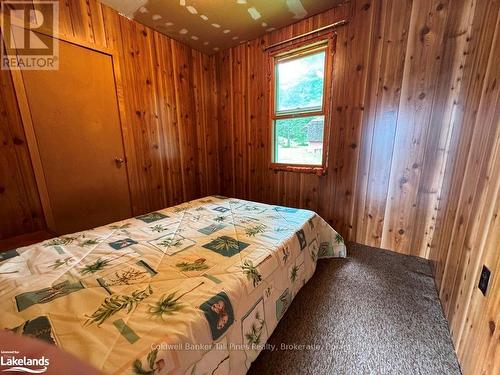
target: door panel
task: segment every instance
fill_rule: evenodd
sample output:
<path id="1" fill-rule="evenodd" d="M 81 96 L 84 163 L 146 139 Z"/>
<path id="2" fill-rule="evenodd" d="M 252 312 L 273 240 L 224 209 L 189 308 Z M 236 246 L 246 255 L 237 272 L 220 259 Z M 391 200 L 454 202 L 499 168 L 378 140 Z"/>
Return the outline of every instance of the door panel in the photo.
<path id="1" fill-rule="evenodd" d="M 108 55 L 60 40 L 60 69 L 56 71 L 22 71 L 23 78 L 34 129 L 49 195 L 50 204 L 56 227 L 51 229 L 58 234 L 68 233 L 90 228 L 126 218 L 131 216 L 130 194 L 126 167 L 125 163 L 117 163 L 116 159 L 125 160 L 113 70 L 112 57 Z"/>

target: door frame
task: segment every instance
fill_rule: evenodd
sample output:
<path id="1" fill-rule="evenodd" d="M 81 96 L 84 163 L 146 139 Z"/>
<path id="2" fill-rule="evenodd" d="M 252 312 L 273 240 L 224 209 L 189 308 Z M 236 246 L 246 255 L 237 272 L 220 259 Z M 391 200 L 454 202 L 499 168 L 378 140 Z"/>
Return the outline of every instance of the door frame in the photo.
<path id="1" fill-rule="evenodd" d="M 56 234 L 56 226 L 47 186 L 46 178 L 44 173 L 37 140 L 25 87 L 22 70 L 16 69 L 9 69 L 12 79 L 19 110 L 34 174 L 38 192 L 47 229 L 54 234 Z M 126 176 L 127 180 L 130 209 L 130 216 L 133 216 L 133 204 L 131 191 L 130 176 L 127 160 L 127 151 L 125 143 L 124 134 L 126 114 L 126 109 L 122 93 L 123 87 L 121 78 L 120 57 L 118 51 L 112 48 L 96 45 L 71 36 L 61 35 L 55 36 L 39 31 L 31 31 L 42 34 L 67 43 L 109 56 L 111 60 L 117 104 L 122 146 L 124 151 Z M 4 33 L 2 32 L 1 43 L 0 47 L 5 49 L 5 44 Z"/>

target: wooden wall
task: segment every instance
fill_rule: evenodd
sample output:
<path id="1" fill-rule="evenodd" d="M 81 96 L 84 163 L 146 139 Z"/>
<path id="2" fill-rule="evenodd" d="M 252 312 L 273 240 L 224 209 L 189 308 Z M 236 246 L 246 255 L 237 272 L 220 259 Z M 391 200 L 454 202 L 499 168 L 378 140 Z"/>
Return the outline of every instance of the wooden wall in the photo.
<path id="1" fill-rule="evenodd" d="M 445 125 L 451 124 L 453 131 L 450 138 L 451 150 L 444 172 L 445 176 L 437 217 L 436 229 L 432 241 L 430 257 L 434 265 L 436 281 L 443 307 L 464 374 L 500 374 L 500 221 L 498 217 L 500 203 L 500 1 L 457 1 L 454 11 L 457 15 L 448 25 L 450 35 L 456 35 L 454 39 L 449 40 L 447 53 L 457 59 L 442 78 L 443 87 L 453 91 L 440 109 L 452 115 L 445 118 Z M 492 277 L 485 297 L 477 287 L 483 264 L 490 268 Z"/>
<path id="2" fill-rule="evenodd" d="M 35 183 L 35 178 L 32 170 L 30 156 L 28 150 L 21 119 L 14 93 L 11 77 L 8 71 L 0 70 L 0 239 L 23 233 L 35 232 L 44 228 L 44 216 Z"/>
<path id="3" fill-rule="evenodd" d="M 127 159 L 133 210 L 135 215 L 175 204 L 198 197 L 218 192 L 219 176 L 217 122 L 212 109 L 216 102 L 215 59 L 200 53 L 146 27 L 120 16 L 116 12 L 94 0 L 60 0 L 60 38 L 91 48 L 114 54 L 114 63 L 120 65 L 120 73 L 116 78 L 121 112 L 125 150 Z M 2 122 L 0 131 L 0 239 L 43 229 L 44 222 L 19 113 L 9 72 L 2 71 L 0 75 L 0 117 Z"/>
<path id="4" fill-rule="evenodd" d="M 436 82 L 440 70 L 445 19 L 450 10 L 446 1 L 428 0 L 421 1 L 399 0 L 389 1 L 357 0 L 250 42 L 218 54 L 219 98 L 219 123 L 221 162 L 221 189 L 224 194 L 316 210 L 334 226 L 346 239 L 414 255 L 427 256 L 429 232 L 432 226 L 432 218 L 420 214 L 434 206 L 438 195 L 433 187 L 440 185 L 439 166 L 426 167 L 426 150 L 434 139 L 430 116 L 437 87 Z M 291 172 L 276 172 L 269 170 L 270 151 L 268 95 L 266 81 L 266 54 L 261 47 L 346 18 L 350 19 L 348 25 L 337 29 L 338 36 L 333 78 L 333 120 L 331 129 L 328 174 L 322 177 Z M 438 158 L 443 151 L 436 148 L 432 159 Z"/>
<path id="5" fill-rule="evenodd" d="M 500 232 L 498 216 L 500 173 L 500 115 L 499 94 L 500 70 L 499 0 L 353 0 L 348 4 L 218 54 L 220 160 L 221 164 L 221 191 L 226 195 L 311 209 L 317 211 L 349 240 L 432 259 L 439 292 L 464 374 L 499 374 Z M 272 171 L 269 166 L 271 148 L 265 46 L 339 20 L 350 17 L 349 25 L 337 29 L 338 37 L 333 79 L 334 95 L 328 174 L 324 176 Z M 492 270 L 491 286 L 485 298 L 476 287 L 483 263 Z"/>
<path id="6" fill-rule="evenodd" d="M 217 55 L 219 91 L 219 120 L 221 175 L 221 191 L 227 195 L 318 210 L 346 239 L 399 252 L 428 258 L 435 225 L 439 199 L 445 176 L 443 172 L 450 149 L 452 108 L 443 106 L 450 103 L 449 86 L 457 75 L 450 67 L 459 67 L 462 56 L 454 56 L 446 49 L 449 43 L 463 37 L 452 33 L 449 24 L 460 21 L 465 11 L 457 12 L 454 2 L 443 0 L 353 0 L 342 6 L 271 33 L 260 39 L 248 42 Z M 333 119 L 330 137 L 329 168 L 326 176 L 273 171 L 269 169 L 270 151 L 270 131 L 265 46 L 346 18 L 350 24 L 336 29 L 338 36 L 333 78 Z"/>

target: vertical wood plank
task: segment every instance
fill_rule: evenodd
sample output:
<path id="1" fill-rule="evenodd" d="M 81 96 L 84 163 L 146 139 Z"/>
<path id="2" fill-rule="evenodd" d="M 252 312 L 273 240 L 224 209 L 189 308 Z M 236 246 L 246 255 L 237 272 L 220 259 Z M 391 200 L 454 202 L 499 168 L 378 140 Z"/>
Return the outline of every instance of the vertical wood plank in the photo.
<path id="1" fill-rule="evenodd" d="M 425 147 L 429 133 L 430 114 L 436 87 L 436 80 L 441 64 L 445 20 L 449 7 L 447 1 L 429 0 L 413 2 L 412 16 L 410 22 L 409 34 L 398 115 L 398 126 L 394 142 L 394 156 L 392 160 L 385 222 L 387 221 L 382 234 L 382 247 L 387 248 L 414 255 L 415 250 L 409 247 L 417 217 L 416 202 L 418 194 Z"/>

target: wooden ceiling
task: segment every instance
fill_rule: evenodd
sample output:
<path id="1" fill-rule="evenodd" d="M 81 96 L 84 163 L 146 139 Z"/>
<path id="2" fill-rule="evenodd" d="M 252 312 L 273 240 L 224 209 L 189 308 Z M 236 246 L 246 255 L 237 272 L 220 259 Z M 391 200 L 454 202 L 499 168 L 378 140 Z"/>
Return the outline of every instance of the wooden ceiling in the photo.
<path id="1" fill-rule="evenodd" d="M 124 15 L 205 53 L 212 54 L 255 38 L 277 29 L 332 8 L 344 2 L 343 0 L 195 0 L 101 0 Z"/>

